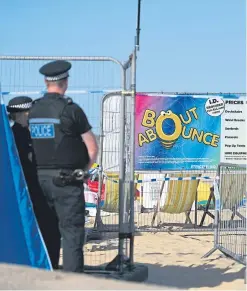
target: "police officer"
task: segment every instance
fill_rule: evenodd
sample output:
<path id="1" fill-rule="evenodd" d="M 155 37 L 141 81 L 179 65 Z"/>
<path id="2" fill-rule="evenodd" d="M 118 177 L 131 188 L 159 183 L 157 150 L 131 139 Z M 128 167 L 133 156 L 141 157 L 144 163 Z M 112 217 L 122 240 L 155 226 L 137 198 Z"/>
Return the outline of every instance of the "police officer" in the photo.
<path id="1" fill-rule="evenodd" d="M 35 164 L 33 158 L 33 154 L 32 143 L 30 135 L 28 128 L 28 112 L 32 105 L 32 98 L 25 96 L 20 96 L 14 98 L 10 100 L 7 107 L 7 111 L 9 112 L 9 118 L 13 123 L 12 128 L 12 132 L 13 132 L 16 145 L 26 181 L 29 186 L 31 186 L 34 178 L 35 178 Z"/>
<path id="2" fill-rule="evenodd" d="M 75 170 L 80 170 L 80 173 L 85 172 L 92 166 L 96 159 L 98 150 L 95 137 L 91 130 L 91 126 L 83 110 L 69 98 L 64 95 L 68 86 L 69 71 L 71 67 L 71 63 L 61 60 L 57 60 L 44 65 L 40 69 L 40 73 L 44 75 L 47 89 L 47 93 L 41 98 L 34 103 L 29 115 L 30 130 L 37 161 L 39 180 L 43 190 L 51 207 L 55 208 L 59 221 L 59 226 L 63 241 L 63 270 L 73 272 L 83 272 L 84 265 L 83 256 L 84 230 L 85 216 L 85 206 L 83 182 L 76 179 Z"/>
<path id="3" fill-rule="evenodd" d="M 7 109 L 9 113 L 9 117 L 13 124 L 12 129 L 15 141 L 24 175 L 27 184 L 35 215 L 43 237 L 54 269 L 58 268 L 59 252 L 56 251 L 60 246 L 60 234 L 56 214 L 49 207 L 40 187 L 38 180 L 35 157 L 32 145 L 32 141 L 28 127 L 28 114 L 33 102 L 31 98 L 26 96 L 21 96 L 11 99 L 8 104 Z"/>

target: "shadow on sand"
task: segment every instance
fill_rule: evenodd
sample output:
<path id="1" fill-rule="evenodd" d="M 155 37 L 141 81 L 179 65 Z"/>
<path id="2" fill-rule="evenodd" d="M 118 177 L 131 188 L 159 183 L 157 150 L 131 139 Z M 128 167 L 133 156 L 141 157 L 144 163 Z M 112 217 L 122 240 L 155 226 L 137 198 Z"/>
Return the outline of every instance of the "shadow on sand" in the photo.
<path id="1" fill-rule="evenodd" d="M 191 288 L 216 287 L 225 282 L 232 282 L 238 279 L 242 279 L 244 284 L 245 273 L 246 271 L 244 265 L 240 270 L 236 272 L 232 272 L 229 268 L 221 269 L 212 264 L 197 266 L 192 265 L 187 267 L 183 266 L 179 266 L 169 265 L 163 266 L 159 264 L 143 264 L 148 267 L 149 273 L 149 279 L 145 282 L 147 283 L 164 286 L 172 288 L 190 289 Z"/>

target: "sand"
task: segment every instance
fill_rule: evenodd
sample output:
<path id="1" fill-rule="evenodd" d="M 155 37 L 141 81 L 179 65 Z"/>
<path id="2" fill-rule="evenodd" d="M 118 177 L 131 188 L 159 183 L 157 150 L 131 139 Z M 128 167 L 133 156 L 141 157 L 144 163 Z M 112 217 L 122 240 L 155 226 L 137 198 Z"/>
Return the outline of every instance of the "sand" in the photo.
<path id="1" fill-rule="evenodd" d="M 146 283 L 151 284 L 155 284 L 163 288 L 168 288 L 196 290 L 245 290 L 246 285 L 244 284 L 245 272 L 245 267 L 232 259 L 224 257 L 219 251 L 216 252 L 207 259 L 200 258 L 213 247 L 213 233 L 141 233 L 135 237 L 135 262 L 142 263 L 149 267 L 149 277 Z M 101 264 L 114 258 L 117 252 L 117 240 L 113 238 L 104 243 L 99 244 L 93 243 L 87 243 L 85 250 L 86 263 L 93 265 Z"/>
<path id="2" fill-rule="evenodd" d="M 149 276 L 147 283 L 157 284 L 163 288 L 174 288 L 194 290 L 246 290 L 245 279 L 245 267 L 239 263 L 229 258 L 226 258 L 221 252 L 217 251 L 208 258 L 202 259 L 203 255 L 213 248 L 213 242 L 214 240 L 213 231 L 210 232 L 205 229 L 198 228 L 196 232 L 188 232 L 138 233 L 135 238 L 135 262 L 142 263 L 148 266 L 149 272 Z M 107 234 L 108 238 L 99 243 L 96 241 L 91 241 L 85 245 L 85 262 L 89 265 L 100 265 L 111 261 L 116 256 L 118 247 L 117 233 Z M 172 215 L 161 213 L 157 218 L 156 222 L 163 221 L 180 223 L 185 221 L 185 214 Z M 135 215 L 135 222 L 136 226 L 151 225 L 152 213 Z M 116 215 L 107 216 L 102 219 L 105 224 L 117 225 L 118 220 Z M 207 215 L 204 226 L 212 226 L 213 220 Z M 198 211 L 198 221 L 200 221 L 202 215 L 202 211 Z M 229 213 L 225 213 L 225 219 L 228 219 Z M 194 214 L 192 211 L 191 219 L 193 220 Z M 172 229 L 167 226 L 166 229 Z"/>
<path id="3" fill-rule="evenodd" d="M 143 284 L 139 284 L 107 279 L 102 278 L 98 278 L 91 275 L 79 274 L 71 274 L 60 272 L 62 271 L 50 272 L 21 266 L 9 265 L 0 264 L 0 290 L 151 290 L 159 288 L 162 290 L 161 287 L 151 286 L 146 286 Z"/>
<path id="4" fill-rule="evenodd" d="M 201 257 L 213 247 L 213 234 L 188 234 L 182 233 L 178 234 L 172 233 L 158 233 L 154 234 L 150 233 L 136 237 L 135 242 L 135 261 L 145 263 L 149 269 L 149 274 L 148 283 L 155 283 L 164 287 L 168 287 L 185 289 L 214 290 L 246 290 L 246 286 L 244 281 L 245 275 L 245 267 L 229 258 L 225 258 L 220 252 L 216 252 L 208 258 L 202 260 Z"/>
<path id="5" fill-rule="evenodd" d="M 244 282 L 245 272 L 244 266 L 228 258 L 223 257 L 221 253 L 217 252 L 205 260 L 200 258 L 213 247 L 213 233 L 143 233 L 135 236 L 135 261 L 147 265 L 149 270 L 149 278 L 144 284 L 130 283 L 122 281 L 108 280 L 91 275 L 79 274 L 80 275 L 64 273 L 60 271 L 50 272 L 23 267 L 8 265 L 0 265 L 0 289 L 17 290 L 23 289 L 30 290 L 140 290 L 237 290 L 246 290 Z M 97 265 L 108 261 L 116 255 L 117 251 L 117 240 L 112 236 L 111 240 L 100 244 L 92 242 L 86 244 L 85 249 L 85 262 Z"/>

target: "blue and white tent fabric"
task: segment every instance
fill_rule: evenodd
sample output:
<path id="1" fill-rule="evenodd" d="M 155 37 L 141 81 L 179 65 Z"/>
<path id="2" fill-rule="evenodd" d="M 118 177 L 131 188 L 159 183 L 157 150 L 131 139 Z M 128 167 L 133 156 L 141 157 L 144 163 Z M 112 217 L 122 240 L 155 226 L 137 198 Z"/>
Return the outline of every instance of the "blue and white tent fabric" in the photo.
<path id="1" fill-rule="evenodd" d="M 37 268 L 52 270 L 51 263 L 47 251 L 34 214 L 32 205 L 18 155 L 14 139 L 3 100 L 0 95 L 0 233 L 0 263 L 7 263 L 25 265 Z"/>

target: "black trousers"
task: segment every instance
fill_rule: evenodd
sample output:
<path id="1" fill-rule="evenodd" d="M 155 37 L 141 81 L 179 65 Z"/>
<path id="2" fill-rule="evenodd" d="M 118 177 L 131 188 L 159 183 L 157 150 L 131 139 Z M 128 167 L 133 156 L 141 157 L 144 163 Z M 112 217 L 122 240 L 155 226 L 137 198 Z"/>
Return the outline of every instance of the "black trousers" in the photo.
<path id="1" fill-rule="evenodd" d="M 63 242 L 63 270 L 71 272 L 83 272 L 84 267 L 83 252 L 84 236 L 85 214 L 85 209 L 84 190 L 83 183 L 79 182 L 75 182 L 64 187 L 58 187 L 53 182 L 53 177 L 57 175 L 59 171 L 47 170 L 39 170 L 38 172 L 39 182 L 44 194 L 51 209 L 55 211 L 58 219 L 59 227 Z"/>
<path id="2" fill-rule="evenodd" d="M 28 185 L 29 191 L 32 202 L 35 215 L 42 235 L 49 255 L 52 265 L 53 269 L 58 269 L 60 254 L 61 237 L 58 225 L 58 219 L 55 210 L 50 207 L 49 206 L 41 188 L 37 180 L 36 179 L 30 180 L 29 178 Z"/>

